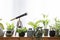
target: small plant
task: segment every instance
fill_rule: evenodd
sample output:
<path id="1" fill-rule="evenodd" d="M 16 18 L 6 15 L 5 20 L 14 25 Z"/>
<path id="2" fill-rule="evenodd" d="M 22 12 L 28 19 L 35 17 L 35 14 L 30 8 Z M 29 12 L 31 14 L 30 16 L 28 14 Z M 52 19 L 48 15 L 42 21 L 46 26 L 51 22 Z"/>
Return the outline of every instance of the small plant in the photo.
<path id="1" fill-rule="evenodd" d="M 7 23 L 6 22 L 7 28 L 7 30 L 13 30 L 14 28 L 14 24 L 12 23 L 13 24 Z"/>
<path id="2" fill-rule="evenodd" d="M 48 18 L 47 20 L 48 15 L 43 14 L 43 18 L 45 19 L 41 20 L 42 24 L 43 22 L 44 28 L 47 28 L 47 26 L 49 22 Z"/>
<path id="3" fill-rule="evenodd" d="M 27 23 L 30 25 L 35 29 L 40 25 L 38 24 L 42 21 L 40 20 L 39 20 L 35 22 L 36 23 L 32 22 Z"/>
<path id="4" fill-rule="evenodd" d="M 24 32 L 24 33 L 27 32 L 27 28 L 26 27 L 20 28 L 19 28 L 15 31 L 19 33 Z"/>
<path id="5" fill-rule="evenodd" d="M 1 22 L 0 25 L 0 26 L 4 31 L 4 26 Z M 2 20 L 1 18 L 0 20 Z"/>
<path id="6" fill-rule="evenodd" d="M 56 18 L 55 19 L 55 28 L 56 30 L 60 30 L 60 20 Z"/>
<path id="7" fill-rule="evenodd" d="M 56 36 L 59 37 L 60 37 L 60 19 L 55 18 L 55 26 L 54 24 L 56 31 Z"/>
<path id="8" fill-rule="evenodd" d="M 6 22 L 7 28 L 6 35 L 7 37 L 11 37 L 13 35 L 14 31 L 14 24 L 12 23 L 13 24 L 7 23 Z"/>
<path id="9" fill-rule="evenodd" d="M 4 30 L 4 27 L 2 23 L 0 23 L 0 27 Z"/>
<path id="10" fill-rule="evenodd" d="M 27 28 L 25 27 L 21 27 L 23 28 L 18 28 L 17 27 L 16 32 L 18 32 L 19 36 L 24 37 L 25 33 L 27 32 Z"/>
<path id="11" fill-rule="evenodd" d="M 27 28 L 25 27 L 21 27 L 23 28 L 17 28 L 16 31 L 17 32 L 19 33 L 19 36 L 24 37 L 25 33 L 27 32 Z"/>

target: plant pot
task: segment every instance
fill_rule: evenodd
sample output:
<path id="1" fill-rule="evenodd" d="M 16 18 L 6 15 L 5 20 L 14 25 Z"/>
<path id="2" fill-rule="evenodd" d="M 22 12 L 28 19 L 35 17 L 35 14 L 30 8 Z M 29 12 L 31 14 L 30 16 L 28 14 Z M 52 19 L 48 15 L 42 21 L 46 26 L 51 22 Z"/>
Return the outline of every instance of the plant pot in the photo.
<path id="1" fill-rule="evenodd" d="M 31 27 L 30 29 L 29 27 L 29 30 L 27 32 L 27 37 L 33 37 L 34 35 L 35 30 L 34 32 Z"/>
<path id="2" fill-rule="evenodd" d="M 19 32 L 19 37 L 24 37 L 25 36 L 25 32 L 21 32 L 20 34 Z"/>
<path id="3" fill-rule="evenodd" d="M 54 37 L 55 35 L 55 31 L 53 30 L 52 29 L 49 33 L 50 37 Z"/>
<path id="4" fill-rule="evenodd" d="M 44 29 L 44 36 L 48 36 L 48 29 Z"/>
<path id="5" fill-rule="evenodd" d="M 6 35 L 7 37 L 11 37 L 13 35 L 14 31 L 12 30 L 8 30 L 7 32 L 6 30 Z"/>
<path id="6" fill-rule="evenodd" d="M 35 37 L 40 38 L 38 37 L 42 37 L 42 32 L 38 30 L 35 34 Z"/>
<path id="7" fill-rule="evenodd" d="M 4 35 L 4 33 L 2 29 L 0 27 L 0 37 L 3 37 Z"/>
<path id="8" fill-rule="evenodd" d="M 42 27 L 37 27 L 35 35 L 35 37 L 39 37 L 37 38 L 42 37 L 43 32 L 42 31 Z"/>

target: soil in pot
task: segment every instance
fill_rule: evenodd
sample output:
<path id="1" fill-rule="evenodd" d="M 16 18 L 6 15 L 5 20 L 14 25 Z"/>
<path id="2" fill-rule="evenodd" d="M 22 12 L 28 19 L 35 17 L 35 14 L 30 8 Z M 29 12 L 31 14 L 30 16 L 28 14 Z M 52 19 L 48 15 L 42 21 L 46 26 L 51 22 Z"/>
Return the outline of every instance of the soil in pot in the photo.
<path id="1" fill-rule="evenodd" d="M 54 37 L 55 35 L 55 31 L 53 30 L 51 30 L 49 34 L 51 36 L 49 37 Z"/>
<path id="2" fill-rule="evenodd" d="M 21 32 L 20 34 L 19 32 L 19 37 L 24 37 L 25 36 L 25 32 Z"/>

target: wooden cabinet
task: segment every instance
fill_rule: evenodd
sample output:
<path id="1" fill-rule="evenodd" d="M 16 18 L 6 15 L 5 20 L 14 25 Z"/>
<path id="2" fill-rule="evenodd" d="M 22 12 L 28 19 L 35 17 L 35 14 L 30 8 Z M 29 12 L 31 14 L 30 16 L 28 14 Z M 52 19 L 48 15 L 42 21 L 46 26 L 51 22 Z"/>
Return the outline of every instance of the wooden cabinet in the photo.
<path id="1" fill-rule="evenodd" d="M 0 40 L 36 40 L 36 38 L 30 37 L 0 37 Z M 60 40 L 60 37 L 41 37 L 43 38 L 39 38 L 39 40 Z"/>

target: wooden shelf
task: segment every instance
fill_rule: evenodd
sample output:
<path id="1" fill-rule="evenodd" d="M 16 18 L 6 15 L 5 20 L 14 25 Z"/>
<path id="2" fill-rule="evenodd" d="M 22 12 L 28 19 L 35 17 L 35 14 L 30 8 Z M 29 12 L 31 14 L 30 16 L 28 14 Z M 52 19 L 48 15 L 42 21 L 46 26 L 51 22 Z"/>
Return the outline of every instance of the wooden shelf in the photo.
<path id="1" fill-rule="evenodd" d="M 30 37 L 0 37 L 0 40 L 36 40 L 36 38 Z M 60 37 L 41 37 L 43 38 L 39 38 L 39 40 L 60 40 Z"/>

